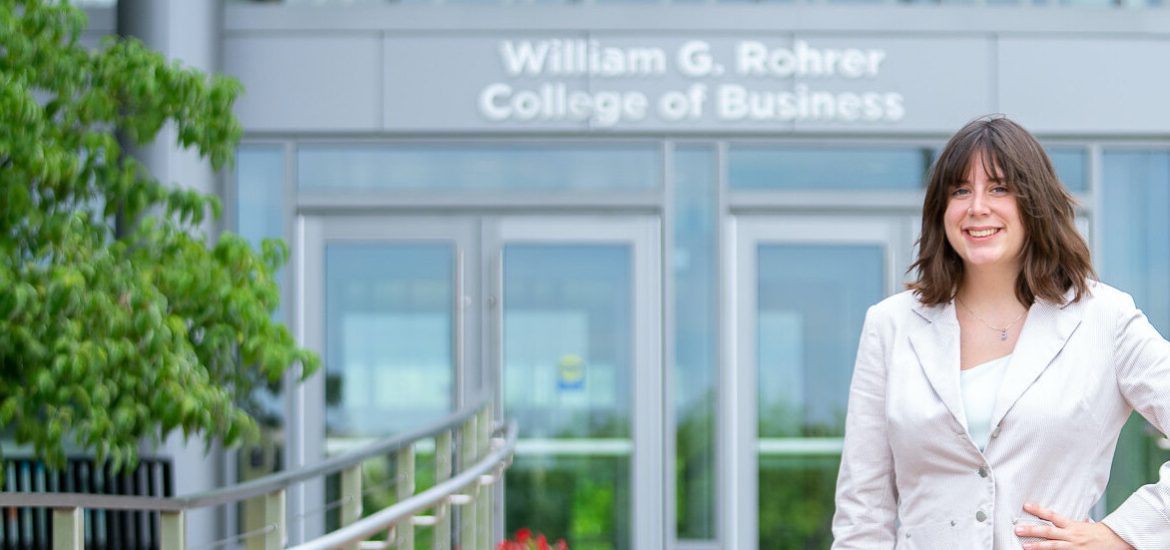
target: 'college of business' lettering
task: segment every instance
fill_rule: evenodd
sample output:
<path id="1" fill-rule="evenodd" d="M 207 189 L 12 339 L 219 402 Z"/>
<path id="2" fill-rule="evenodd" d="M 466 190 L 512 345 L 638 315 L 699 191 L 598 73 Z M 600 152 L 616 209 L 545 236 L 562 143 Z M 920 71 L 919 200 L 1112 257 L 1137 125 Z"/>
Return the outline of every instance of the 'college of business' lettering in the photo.
<path id="1" fill-rule="evenodd" d="M 721 122 L 754 121 L 783 121 L 896 122 L 906 115 L 902 95 L 896 92 L 815 90 L 810 87 L 816 82 L 876 79 L 887 56 L 883 49 L 817 48 L 802 40 L 795 41 L 791 48 L 770 46 L 754 39 L 736 42 L 727 64 L 720 60 L 708 41 L 688 40 L 672 51 L 656 46 L 618 46 L 585 39 L 547 39 L 543 40 L 503 40 L 497 45 L 501 67 L 512 82 L 492 82 L 482 89 L 478 99 L 479 112 L 490 121 L 587 121 L 601 128 L 654 117 L 666 123 L 713 118 Z M 651 97 L 638 85 L 650 79 L 669 77 L 675 74 L 693 82 L 687 86 Z"/>

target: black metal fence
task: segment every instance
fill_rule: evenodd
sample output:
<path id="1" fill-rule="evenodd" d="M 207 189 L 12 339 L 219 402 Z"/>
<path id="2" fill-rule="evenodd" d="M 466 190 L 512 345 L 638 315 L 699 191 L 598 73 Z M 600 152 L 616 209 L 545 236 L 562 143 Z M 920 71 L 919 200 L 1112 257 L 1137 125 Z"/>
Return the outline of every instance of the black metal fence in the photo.
<path id="1" fill-rule="evenodd" d="M 100 466 L 90 457 L 69 458 L 65 468 L 54 472 L 35 459 L 23 458 L 5 458 L 2 464 L 5 472 L 3 491 L 11 493 L 30 492 L 57 492 L 164 497 L 173 496 L 172 466 L 168 458 L 141 458 L 135 470 L 116 474 L 108 464 Z M 84 513 L 86 548 L 96 550 L 151 550 L 159 548 L 159 516 L 158 512 L 98 510 L 86 509 Z M 49 550 L 52 546 L 52 511 L 41 508 L 0 507 L 0 550 Z"/>

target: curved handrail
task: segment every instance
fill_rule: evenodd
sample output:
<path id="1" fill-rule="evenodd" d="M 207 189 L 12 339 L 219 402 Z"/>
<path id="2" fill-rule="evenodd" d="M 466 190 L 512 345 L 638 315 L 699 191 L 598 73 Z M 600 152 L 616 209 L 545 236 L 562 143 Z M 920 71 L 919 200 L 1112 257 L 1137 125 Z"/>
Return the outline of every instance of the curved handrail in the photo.
<path id="1" fill-rule="evenodd" d="M 195 508 L 238 501 L 270 493 L 275 490 L 286 488 L 291 485 L 321 476 L 336 473 L 372 458 L 398 451 L 417 440 L 432 437 L 457 426 L 479 411 L 488 402 L 489 394 L 483 393 L 462 409 L 427 426 L 403 433 L 330 458 L 318 463 L 286 472 L 278 473 L 235 485 L 177 498 L 189 508 Z"/>
<path id="2" fill-rule="evenodd" d="M 384 532 L 392 526 L 418 512 L 433 507 L 457 492 L 480 481 L 480 477 L 509 458 L 514 451 L 518 435 L 517 423 L 514 419 L 507 426 L 504 440 L 486 456 L 458 475 L 400 502 L 394 504 L 360 520 L 308 542 L 291 548 L 288 550 L 324 550 L 341 546 L 364 540 L 380 532 Z M 499 442 L 499 438 L 492 441 Z"/>
<path id="3" fill-rule="evenodd" d="M 420 439 L 431 437 L 452 429 L 478 412 L 490 400 L 490 394 L 483 392 L 462 409 L 427 426 L 384 439 L 361 448 L 350 451 L 318 463 L 289 471 L 276 473 L 242 483 L 195 494 L 166 498 L 154 497 L 99 495 L 75 493 L 0 492 L 0 507 L 40 507 L 63 508 L 81 507 L 91 509 L 140 510 L 175 512 L 240 501 L 270 493 L 319 476 L 332 474 L 357 465 L 369 459 L 397 451 Z"/>

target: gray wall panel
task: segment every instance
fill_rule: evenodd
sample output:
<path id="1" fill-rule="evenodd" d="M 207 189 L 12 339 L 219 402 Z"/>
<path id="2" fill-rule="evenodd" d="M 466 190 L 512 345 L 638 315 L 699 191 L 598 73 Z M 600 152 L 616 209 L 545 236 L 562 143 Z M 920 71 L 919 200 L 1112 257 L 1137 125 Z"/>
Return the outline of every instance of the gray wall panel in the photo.
<path id="1" fill-rule="evenodd" d="M 845 133 L 889 135 L 951 132 L 973 116 L 1004 111 L 1040 132 L 1050 134 L 1162 135 L 1170 124 L 1170 109 L 1162 108 L 1169 77 L 1149 68 L 1170 54 L 1170 18 L 1163 12 L 1061 10 L 979 9 L 805 6 L 783 7 L 754 6 L 747 21 L 740 6 L 655 6 L 656 17 L 631 17 L 636 7 L 577 6 L 505 9 L 460 7 L 368 6 L 343 10 L 315 10 L 294 6 L 231 6 L 226 7 L 225 70 L 241 79 L 249 89 L 236 109 L 248 132 L 366 133 L 470 132 L 673 133 Z M 764 41 L 769 47 L 793 49 L 799 40 L 818 48 L 884 50 L 885 60 L 874 78 L 760 77 L 726 74 L 695 77 L 679 74 L 674 57 L 683 42 L 705 40 L 719 59 L 730 66 L 734 47 L 744 41 Z M 507 74 L 499 51 L 504 41 L 593 39 L 620 48 L 660 47 L 668 57 L 668 70 L 657 75 Z M 895 120 L 844 120 L 817 115 L 760 120 L 713 116 L 721 86 L 741 86 L 785 96 L 804 90 L 843 97 L 871 93 L 900 95 L 904 113 Z M 609 124 L 576 116 L 534 116 L 532 120 L 490 120 L 479 106 L 482 91 L 494 82 L 510 86 L 510 93 L 563 85 L 568 91 L 644 93 L 647 115 Z M 702 117 L 662 120 L 658 106 L 664 93 L 691 90 L 697 83 L 707 86 Z"/>
<path id="2" fill-rule="evenodd" d="M 882 50 L 886 55 L 877 78 L 840 81 L 827 89 L 839 92 L 877 91 L 885 94 L 894 93 L 901 96 L 904 115 L 900 120 L 869 124 L 846 123 L 837 121 L 797 121 L 796 131 L 846 130 L 852 132 L 952 132 L 971 119 L 995 110 L 994 84 L 990 77 L 994 74 L 993 43 L 989 37 L 943 37 L 924 35 L 917 37 L 853 37 L 798 35 L 797 39 L 824 48 L 873 48 Z M 801 80 L 811 87 L 826 88 L 807 78 Z"/>
<path id="3" fill-rule="evenodd" d="M 237 101 L 236 112 L 245 128 L 250 131 L 373 131 L 381 127 L 381 91 L 380 42 L 378 34 L 363 32 L 331 36 L 306 33 L 284 35 L 230 36 L 224 42 L 224 71 L 242 81 L 246 93 Z"/>
<path id="4" fill-rule="evenodd" d="M 1031 38 L 1004 37 L 1000 39 L 998 79 L 1001 109 L 1033 131 L 1041 133 L 1108 133 L 1129 134 L 1152 133 L 1164 134 L 1170 126 L 1170 73 L 1164 69 L 1170 56 L 1170 41 L 1153 39 Z"/>
<path id="5" fill-rule="evenodd" d="M 810 2 L 738 3 L 705 3 L 671 0 L 675 5 L 595 2 L 529 5 L 523 0 L 480 4 L 448 2 L 443 5 L 390 3 L 336 4 L 334 8 L 279 3 L 227 2 L 226 32 L 279 31 L 316 32 L 323 31 L 454 32 L 515 31 L 523 29 L 576 33 L 585 29 L 639 33 L 829 33 L 863 34 L 893 32 L 940 36 L 985 35 L 997 33 L 1069 33 L 1166 35 L 1170 30 L 1170 9 L 1107 9 L 1096 7 L 1010 5 L 996 6 L 873 3 L 866 5 Z"/>
<path id="6" fill-rule="evenodd" d="M 523 122 L 491 121 L 481 115 L 477 100 L 480 91 L 491 83 L 500 82 L 501 64 L 497 37 L 454 35 L 447 33 L 439 33 L 429 36 L 395 36 L 384 39 L 384 83 L 385 89 L 384 128 L 389 131 L 420 130 L 528 129 L 545 130 L 586 130 L 585 122 L 537 119 Z M 534 88 L 551 79 L 547 77 L 528 77 L 520 76 L 506 81 L 516 90 Z M 538 39 L 542 38 L 585 39 L 585 33 L 570 33 L 534 35 L 526 33 L 516 33 L 507 37 Z M 557 80 L 575 88 L 584 88 L 588 82 L 582 77 L 564 77 Z"/>
<path id="7" fill-rule="evenodd" d="M 917 37 L 814 35 L 793 37 L 784 33 L 745 33 L 737 35 L 597 33 L 496 33 L 461 36 L 446 33 L 385 38 L 385 131 L 469 131 L 554 130 L 789 133 L 797 131 L 917 132 L 948 131 L 994 108 L 991 39 L 980 37 Z M 581 62 L 596 58 L 595 63 L 615 62 L 616 71 L 581 68 Z M 566 108 L 577 100 L 602 107 L 585 107 L 590 116 Z M 525 72 L 515 73 L 521 50 L 529 53 Z M 486 92 L 503 89 L 486 100 Z"/>

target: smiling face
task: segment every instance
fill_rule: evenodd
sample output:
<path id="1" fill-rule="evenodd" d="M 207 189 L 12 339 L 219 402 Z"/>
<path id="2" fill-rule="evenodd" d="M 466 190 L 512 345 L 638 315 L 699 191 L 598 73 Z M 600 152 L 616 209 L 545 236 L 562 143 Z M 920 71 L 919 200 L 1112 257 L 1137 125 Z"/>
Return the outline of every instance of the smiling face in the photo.
<path id="1" fill-rule="evenodd" d="M 1006 269 L 1018 272 L 1025 240 L 1025 230 L 1019 214 L 1019 208 L 1015 192 L 1007 185 L 998 166 L 985 161 L 983 153 L 976 153 L 969 163 L 964 177 L 951 187 L 944 216 L 946 239 L 962 260 L 965 270 L 993 270 Z"/>
<path id="2" fill-rule="evenodd" d="M 908 286 L 916 292 L 921 303 L 932 306 L 952 303 L 971 273 L 994 285 L 1008 277 L 1014 277 L 1016 298 L 1025 306 L 1039 299 L 1064 304 L 1070 290 L 1075 291 L 1073 301 L 1086 296 L 1094 275 L 1087 245 L 1075 226 L 1075 200 L 1060 182 L 1043 147 L 1023 127 L 999 114 L 972 120 L 952 136 L 933 163 L 926 184 L 917 257 L 912 267 L 918 278 Z"/>

